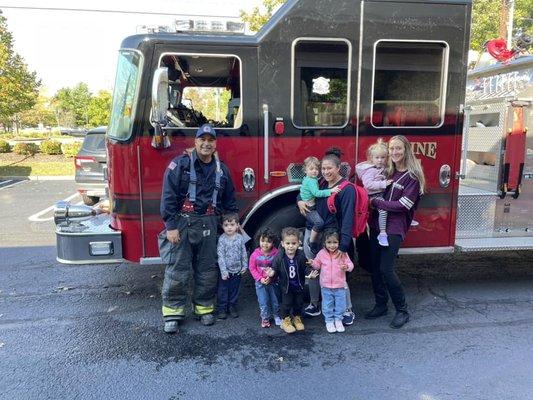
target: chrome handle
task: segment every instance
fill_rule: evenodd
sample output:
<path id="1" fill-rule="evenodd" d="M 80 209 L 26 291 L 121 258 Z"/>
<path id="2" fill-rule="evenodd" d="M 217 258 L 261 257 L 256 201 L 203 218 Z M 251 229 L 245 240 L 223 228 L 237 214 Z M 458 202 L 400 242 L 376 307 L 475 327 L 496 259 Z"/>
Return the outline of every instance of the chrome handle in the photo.
<path id="1" fill-rule="evenodd" d="M 253 191 L 253 190 L 255 186 L 255 174 L 253 169 L 249 167 L 248 167 L 244 169 L 242 178 L 244 191 L 249 192 Z"/>
<path id="2" fill-rule="evenodd" d="M 449 186 L 451 175 L 451 168 L 449 165 L 445 164 L 441 166 L 439 174 L 439 184 L 441 188 L 445 188 Z"/>
<path id="3" fill-rule="evenodd" d="M 264 182 L 269 184 L 269 132 L 268 109 L 268 104 L 263 104 L 262 108 L 263 112 L 264 126 Z"/>
<path id="4" fill-rule="evenodd" d="M 466 168 L 468 145 L 468 139 L 470 120 L 471 106 L 465 106 L 464 109 L 463 130 L 461 151 L 462 151 L 461 163 L 458 175 L 456 172 L 456 179 L 466 179 Z"/>

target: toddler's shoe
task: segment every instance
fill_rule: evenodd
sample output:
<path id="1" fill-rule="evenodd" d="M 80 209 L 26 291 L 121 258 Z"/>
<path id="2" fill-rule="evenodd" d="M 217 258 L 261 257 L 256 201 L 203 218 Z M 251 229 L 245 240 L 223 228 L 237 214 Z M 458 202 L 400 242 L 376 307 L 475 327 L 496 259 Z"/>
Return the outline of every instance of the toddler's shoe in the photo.
<path id="1" fill-rule="evenodd" d="M 305 327 L 300 316 L 295 316 L 293 320 L 294 327 L 295 327 L 297 331 L 301 331 L 305 330 Z"/>
<path id="2" fill-rule="evenodd" d="M 308 317 L 313 317 L 318 316 L 322 313 L 321 312 L 320 308 L 312 303 L 310 303 L 304 310 L 304 315 Z"/>
<path id="3" fill-rule="evenodd" d="M 270 321 L 269 319 L 262 319 L 261 322 L 261 327 L 264 328 L 269 328 L 271 326 Z"/>
<path id="4" fill-rule="evenodd" d="M 279 316 L 275 316 L 274 318 L 274 322 L 276 326 L 281 326 L 282 322 L 282 320 Z"/>
<path id="5" fill-rule="evenodd" d="M 379 233 L 377 237 L 378 241 L 378 242 L 381 246 L 388 247 L 389 245 L 388 239 L 388 235 L 385 233 Z"/>
<path id="6" fill-rule="evenodd" d="M 290 334 L 296 332 L 296 328 L 293 325 L 290 316 L 288 316 L 284 318 L 281 325 L 281 329 L 287 333 Z"/>
<path id="7" fill-rule="evenodd" d="M 348 326 L 352 325 L 354 323 L 355 315 L 351 310 L 347 310 L 343 315 L 342 321 L 343 325 Z"/>
<path id="8" fill-rule="evenodd" d="M 337 332 L 344 332 L 345 330 L 344 326 L 342 322 L 342 320 L 335 320 L 334 325 Z"/>
<path id="9" fill-rule="evenodd" d="M 326 322 L 326 328 L 328 333 L 335 333 L 337 330 L 334 322 Z"/>

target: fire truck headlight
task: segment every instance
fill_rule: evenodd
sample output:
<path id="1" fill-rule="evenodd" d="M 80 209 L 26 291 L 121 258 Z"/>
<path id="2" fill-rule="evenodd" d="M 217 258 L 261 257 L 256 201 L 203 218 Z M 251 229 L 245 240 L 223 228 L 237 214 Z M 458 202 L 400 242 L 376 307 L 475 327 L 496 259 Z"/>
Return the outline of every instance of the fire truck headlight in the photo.
<path id="1" fill-rule="evenodd" d="M 101 213 L 103 210 L 93 208 L 85 205 L 72 205 L 67 202 L 61 201 L 57 202 L 54 208 L 54 220 L 57 226 L 58 225 L 65 222 L 70 222 L 68 221 L 78 222 L 86 220 L 91 218 L 96 215 Z"/>
<path id="2" fill-rule="evenodd" d="M 248 167 L 244 169 L 243 174 L 243 185 L 244 191 L 249 192 L 253 191 L 255 186 L 255 174 L 253 169 L 249 167 Z"/>

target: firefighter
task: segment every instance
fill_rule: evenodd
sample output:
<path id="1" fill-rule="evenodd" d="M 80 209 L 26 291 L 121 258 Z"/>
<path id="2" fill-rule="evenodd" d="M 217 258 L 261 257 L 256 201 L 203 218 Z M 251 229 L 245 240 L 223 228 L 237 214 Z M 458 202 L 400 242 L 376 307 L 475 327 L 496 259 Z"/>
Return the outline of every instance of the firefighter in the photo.
<path id="1" fill-rule="evenodd" d="M 219 215 L 228 212 L 237 212 L 234 188 L 228 168 L 218 158 L 216 151 L 216 132 L 210 124 L 204 124 L 197 131 L 195 141 L 195 149 L 189 154 L 180 155 L 171 161 L 164 174 L 161 204 L 161 212 L 166 228 L 166 237 L 175 247 L 175 262 L 166 267 L 162 291 L 162 310 L 164 321 L 164 332 L 169 333 L 177 333 L 180 321 L 184 320 L 189 278 L 192 272 L 194 283 L 192 299 L 194 312 L 203 325 L 212 325 L 215 321 L 213 313 L 218 278 L 217 257 L 217 232 Z"/>

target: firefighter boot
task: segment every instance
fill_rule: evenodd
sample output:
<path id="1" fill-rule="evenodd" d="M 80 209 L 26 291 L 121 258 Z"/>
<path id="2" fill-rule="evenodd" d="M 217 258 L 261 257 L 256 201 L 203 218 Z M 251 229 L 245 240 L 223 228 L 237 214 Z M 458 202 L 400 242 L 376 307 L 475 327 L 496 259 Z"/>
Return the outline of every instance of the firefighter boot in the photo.
<path id="1" fill-rule="evenodd" d="M 284 318 L 282 322 L 281 327 L 286 333 L 290 334 L 296 332 L 296 328 L 293 326 L 290 315 Z"/>
<path id="2" fill-rule="evenodd" d="M 174 334 L 178 332 L 179 330 L 179 324 L 177 320 L 171 320 L 169 321 L 165 321 L 163 330 L 164 330 L 165 333 L 170 334 Z"/>
<path id="3" fill-rule="evenodd" d="M 300 316 L 294 316 L 293 322 L 294 326 L 297 331 L 301 331 L 305 330 L 305 327 Z"/>

